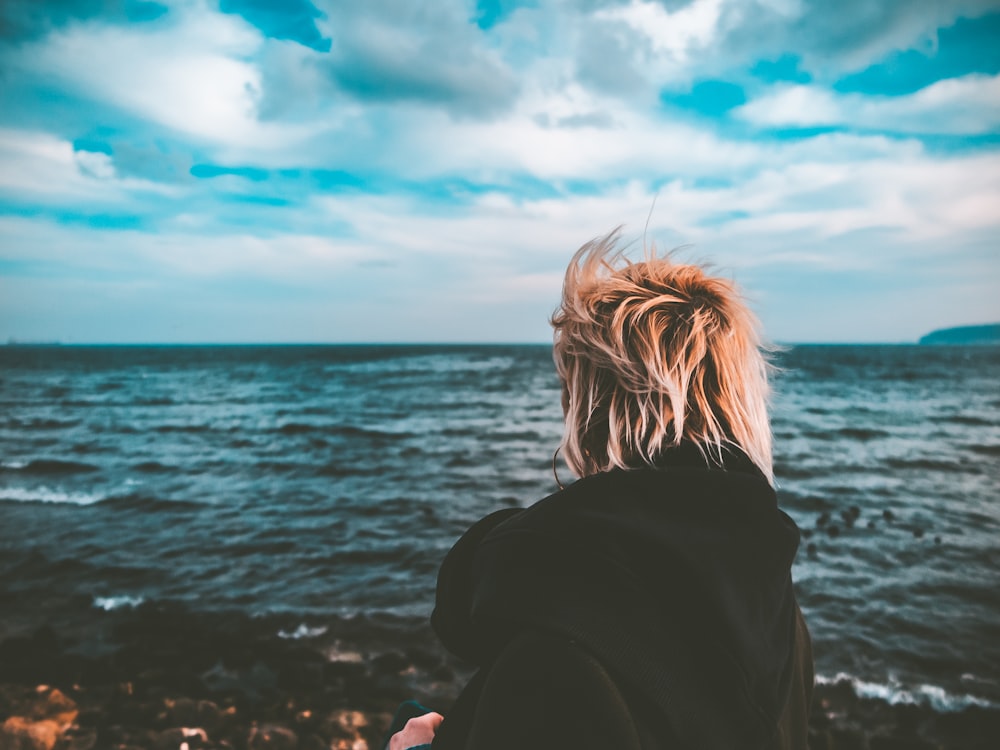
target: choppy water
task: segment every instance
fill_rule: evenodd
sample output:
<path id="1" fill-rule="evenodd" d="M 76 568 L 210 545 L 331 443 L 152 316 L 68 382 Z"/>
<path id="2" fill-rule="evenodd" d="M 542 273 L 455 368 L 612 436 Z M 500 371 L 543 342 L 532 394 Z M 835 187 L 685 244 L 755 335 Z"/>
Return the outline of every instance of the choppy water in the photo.
<path id="1" fill-rule="evenodd" d="M 48 622 L 63 627 L 144 601 L 172 600 L 200 610 L 282 613 L 303 626 L 286 634 L 309 638 L 333 617 L 389 612 L 405 621 L 426 617 L 432 605 L 435 572 L 446 550 L 471 522 L 499 506 L 528 504 L 554 490 L 549 459 L 562 431 L 559 392 L 548 348 L 539 346 L 380 347 L 6 347 L 0 358 L 0 637 Z M 949 709 L 975 703 L 1000 704 L 1000 348 L 798 346 L 780 355 L 774 418 L 780 501 L 805 532 L 794 572 L 823 680 L 850 674 L 859 692 Z"/>

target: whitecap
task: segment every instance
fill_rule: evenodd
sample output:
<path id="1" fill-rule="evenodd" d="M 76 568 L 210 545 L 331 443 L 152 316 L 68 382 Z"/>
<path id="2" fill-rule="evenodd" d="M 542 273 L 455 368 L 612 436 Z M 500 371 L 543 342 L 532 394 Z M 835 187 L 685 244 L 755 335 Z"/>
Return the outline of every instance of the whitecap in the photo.
<path id="1" fill-rule="evenodd" d="M 283 630 L 278 631 L 278 637 L 286 639 L 293 639 L 312 638 L 320 636 L 327 632 L 327 626 L 310 627 L 304 624 L 300 624 L 294 631 L 290 632 Z"/>
<path id="2" fill-rule="evenodd" d="M 104 497 L 85 493 L 67 492 L 52 490 L 44 486 L 34 488 L 12 487 L 0 489 L 0 501 L 30 502 L 84 505 L 91 505 L 101 501 Z"/>
<path id="3" fill-rule="evenodd" d="M 107 611 L 111 611 L 125 607 L 134 608 L 140 605 L 144 601 L 144 597 L 135 597 L 125 595 L 121 596 L 99 597 L 94 597 L 93 606 Z"/>
<path id="4" fill-rule="evenodd" d="M 870 682 L 845 673 L 839 673 L 833 678 L 816 675 L 815 682 L 819 685 L 833 685 L 845 682 L 849 683 L 857 696 L 863 698 L 883 700 L 891 705 L 904 705 L 925 706 L 939 712 L 955 712 L 971 707 L 993 708 L 999 706 L 988 700 L 969 694 L 961 695 L 950 693 L 940 686 L 925 684 L 907 686 L 892 679 L 887 683 Z"/>
<path id="5" fill-rule="evenodd" d="M 0 468 L 16 470 L 22 469 L 28 466 L 28 462 L 26 461 L 10 460 L 12 461 L 0 461 Z"/>

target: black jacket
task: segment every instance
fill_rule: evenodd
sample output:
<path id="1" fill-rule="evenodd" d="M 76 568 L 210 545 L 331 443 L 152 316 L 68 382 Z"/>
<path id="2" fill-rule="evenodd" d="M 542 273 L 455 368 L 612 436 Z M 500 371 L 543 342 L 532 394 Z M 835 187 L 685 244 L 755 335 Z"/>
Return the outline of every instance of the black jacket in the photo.
<path id="1" fill-rule="evenodd" d="M 450 551 L 441 569 L 432 624 L 447 649 L 481 667 L 444 719 L 433 748 L 686 748 L 702 750 L 749 748 L 804 748 L 812 666 L 808 635 L 795 601 L 789 570 L 800 538 L 794 522 L 777 508 L 774 490 L 743 454 L 728 454 L 724 469 L 709 467 L 691 446 L 670 451 L 657 469 L 607 472 L 588 477 L 524 510 L 502 510 L 475 524 Z"/>

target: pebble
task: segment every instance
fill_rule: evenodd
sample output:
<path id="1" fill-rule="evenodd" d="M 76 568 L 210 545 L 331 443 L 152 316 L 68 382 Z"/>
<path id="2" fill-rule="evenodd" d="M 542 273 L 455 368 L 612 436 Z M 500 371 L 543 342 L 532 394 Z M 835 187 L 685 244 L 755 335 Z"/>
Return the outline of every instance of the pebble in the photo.
<path id="1" fill-rule="evenodd" d="M 255 725 L 251 728 L 247 742 L 247 750 L 296 750 L 298 743 L 298 737 L 295 732 L 283 726 L 271 724 L 266 724 L 259 727 Z"/>

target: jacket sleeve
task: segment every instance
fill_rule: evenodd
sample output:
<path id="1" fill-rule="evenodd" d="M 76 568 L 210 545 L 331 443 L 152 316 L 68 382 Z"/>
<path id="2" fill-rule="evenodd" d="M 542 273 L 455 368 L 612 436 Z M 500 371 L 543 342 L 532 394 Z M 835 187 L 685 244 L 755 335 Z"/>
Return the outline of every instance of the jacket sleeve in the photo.
<path id="1" fill-rule="evenodd" d="M 507 508 L 495 512 L 485 517 L 472 526 L 456 543 L 446 556 L 438 575 L 435 607 L 431 617 L 431 625 L 445 647 L 459 657 L 475 664 L 481 664 L 483 660 L 475 629 L 470 618 L 471 603 L 474 580 L 472 574 L 475 553 L 481 541 L 494 529 L 508 519 L 522 512 L 520 508 Z"/>
<path id="2" fill-rule="evenodd" d="M 808 735 L 808 724 L 814 684 L 814 667 L 810 635 L 800 609 L 796 605 L 795 639 L 792 656 L 792 671 L 789 695 L 779 723 L 778 732 L 778 747 L 782 750 L 794 750 L 807 747 Z"/>
<path id="3" fill-rule="evenodd" d="M 598 661 L 576 645 L 554 636 L 533 632 L 522 634 L 503 650 L 490 670 L 477 705 L 466 747 L 478 750 L 538 750 L 563 747 L 579 750 L 639 750 L 640 746 L 636 725 L 620 690 Z"/>

